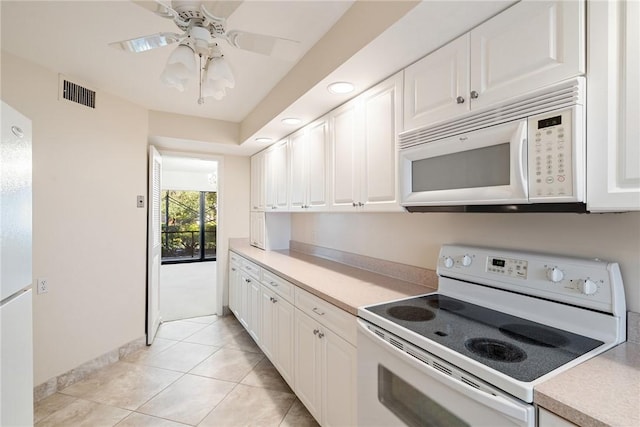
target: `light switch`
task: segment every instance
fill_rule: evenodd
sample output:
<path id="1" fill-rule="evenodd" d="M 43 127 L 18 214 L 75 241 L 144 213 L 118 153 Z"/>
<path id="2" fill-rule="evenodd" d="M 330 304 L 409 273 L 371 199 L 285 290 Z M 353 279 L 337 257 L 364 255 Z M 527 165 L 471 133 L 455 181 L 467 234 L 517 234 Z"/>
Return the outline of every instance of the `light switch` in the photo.
<path id="1" fill-rule="evenodd" d="M 140 208 L 144 208 L 144 196 L 140 195 L 138 195 L 137 198 L 137 207 Z"/>

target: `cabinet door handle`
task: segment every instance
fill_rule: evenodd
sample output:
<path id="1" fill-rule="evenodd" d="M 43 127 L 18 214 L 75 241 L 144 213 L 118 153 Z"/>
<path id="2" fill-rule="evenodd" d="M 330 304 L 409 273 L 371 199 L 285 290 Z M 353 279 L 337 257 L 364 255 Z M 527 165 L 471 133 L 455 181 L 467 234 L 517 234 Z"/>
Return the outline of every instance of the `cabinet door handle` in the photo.
<path id="1" fill-rule="evenodd" d="M 479 97 L 479 93 L 476 91 L 474 90 L 470 92 L 470 97 L 473 99 L 477 99 Z"/>
<path id="2" fill-rule="evenodd" d="M 272 298 L 272 303 L 276 303 L 279 301 L 275 298 Z"/>
<path id="3" fill-rule="evenodd" d="M 236 268 L 233 268 L 230 270 L 235 271 L 236 271 Z"/>
<path id="4" fill-rule="evenodd" d="M 322 339 L 323 338 L 325 334 L 321 332 L 319 332 L 318 337 L 320 339 Z"/>
<path id="5" fill-rule="evenodd" d="M 357 207 L 359 205 L 355 202 L 352 202 L 353 207 Z"/>
<path id="6" fill-rule="evenodd" d="M 360 207 L 364 206 L 364 203 L 360 202 L 358 202 L 358 206 Z"/>
<path id="7" fill-rule="evenodd" d="M 321 316 L 325 314 L 325 312 L 321 312 L 317 307 L 314 307 L 313 310 L 315 313 Z"/>
<path id="8" fill-rule="evenodd" d="M 465 100 L 464 97 L 460 96 L 459 95 L 456 99 L 457 104 L 463 104 Z"/>
<path id="9" fill-rule="evenodd" d="M 245 279 L 246 283 L 250 283 L 252 281 L 249 279 Z"/>
<path id="10" fill-rule="evenodd" d="M 270 284 L 272 286 L 276 287 L 279 285 L 273 281 L 271 281 Z"/>
<path id="11" fill-rule="evenodd" d="M 313 331 L 314 335 L 317 335 L 321 332 L 317 329 L 314 329 Z"/>

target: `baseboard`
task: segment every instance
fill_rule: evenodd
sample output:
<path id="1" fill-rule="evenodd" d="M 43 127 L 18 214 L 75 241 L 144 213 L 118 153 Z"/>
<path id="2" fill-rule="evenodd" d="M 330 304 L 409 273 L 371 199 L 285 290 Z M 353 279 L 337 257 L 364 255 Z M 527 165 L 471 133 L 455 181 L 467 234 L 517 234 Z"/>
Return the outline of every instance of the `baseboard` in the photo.
<path id="1" fill-rule="evenodd" d="M 142 348 L 146 345 L 146 337 L 143 336 L 124 345 L 116 349 L 102 355 L 58 376 L 51 378 L 38 386 L 34 387 L 34 402 L 39 401 L 77 382 L 82 380 L 94 372 L 118 361 L 126 357 L 132 353 Z"/>

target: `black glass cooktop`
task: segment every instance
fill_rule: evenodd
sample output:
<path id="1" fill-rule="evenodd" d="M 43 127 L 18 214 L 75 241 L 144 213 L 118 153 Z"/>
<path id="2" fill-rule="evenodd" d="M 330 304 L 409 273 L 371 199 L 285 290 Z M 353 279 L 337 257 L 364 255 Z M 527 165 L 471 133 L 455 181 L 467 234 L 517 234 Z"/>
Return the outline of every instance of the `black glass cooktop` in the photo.
<path id="1" fill-rule="evenodd" d="M 438 343 L 520 381 L 530 382 L 603 344 L 603 342 L 558 329 L 441 295 L 433 294 L 407 300 L 397 301 L 364 308 L 394 323 Z"/>

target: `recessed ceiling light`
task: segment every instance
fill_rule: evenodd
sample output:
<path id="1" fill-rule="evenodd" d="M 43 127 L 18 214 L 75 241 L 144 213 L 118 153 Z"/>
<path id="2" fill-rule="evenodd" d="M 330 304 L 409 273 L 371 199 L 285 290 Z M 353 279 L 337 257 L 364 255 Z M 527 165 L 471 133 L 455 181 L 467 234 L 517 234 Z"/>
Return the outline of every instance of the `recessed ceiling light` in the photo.
<path id="1" fill-rule="evenodd" d="M 272 138 L 264 137 L 259 137 L 254 139 L 256 140 L 254 141 L 261 143 L 268 143 L 273 141 L 273 139 Z"/>
<path id="2" fill-rule="evenodd" d="M 354 84 L 347 82 L 334 82 L 327 87 L 328 91 L 334 94 L 346 94 L 352 92 L 355 88 Z"/>
<path id="3" fill-rule="evenodd" d="M 281 120 L 282 123 L 288 125 L 297 125 L 301 123 L 302 121 L 301 119 L 292 117 L 288 117 L 290 118 L 285 118 Z"/>

